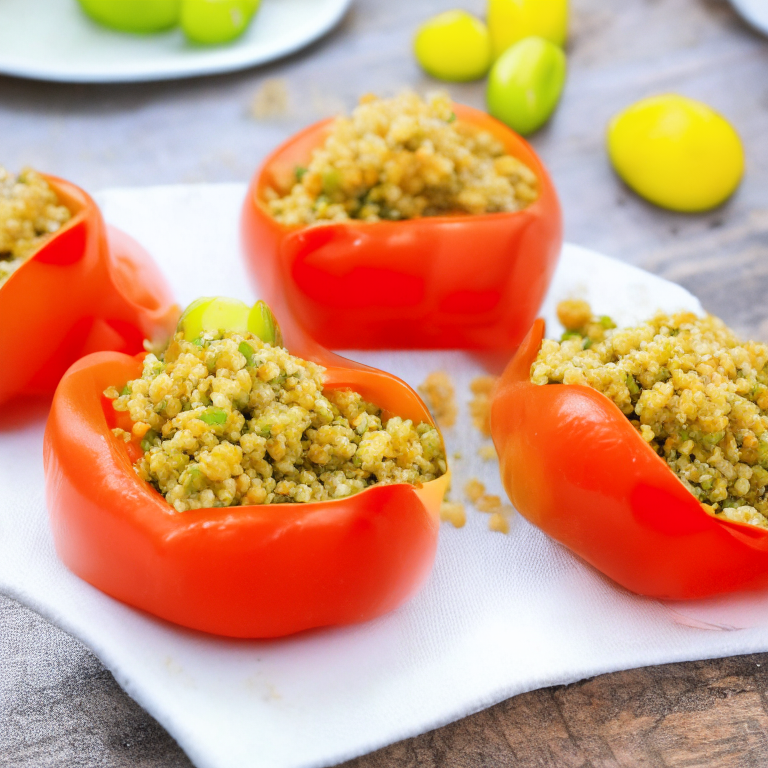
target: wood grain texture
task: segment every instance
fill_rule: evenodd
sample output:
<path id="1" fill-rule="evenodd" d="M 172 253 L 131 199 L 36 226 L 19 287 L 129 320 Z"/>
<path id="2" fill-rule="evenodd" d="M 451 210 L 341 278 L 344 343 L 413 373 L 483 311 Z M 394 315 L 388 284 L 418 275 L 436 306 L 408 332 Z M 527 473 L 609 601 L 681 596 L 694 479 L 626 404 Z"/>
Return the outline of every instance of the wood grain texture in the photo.
<path id="1" fill-rule="evenodd" d="M 727 768 L 762 768 L 768 761 L 768 655 L 762 654 L 726 659 L 661 666 L 606 675 L 568 686 L 526 693 L 456 723 L 344 764 L 344 768 L 416 768 L 476 768 L 510 766 L 519 768 L 692 768 L 699 765 Z"/>
<path id="2" fill-rule="evenodd" d="M 768 141 L 768 42 L 741 22 L 725 0 L 574 0 L 567 89 L 553 121 L 531 140 L 551 170 L 563 202 L 567 239 L 615 256 L 685 285 L 711 310 L 744 333 L 768 340 Z M 409 51 L 415 25 L 431 14 L 457 5 L 482 13 L 484 0 L 358 0 L 339 30 L 306 51 L 268 67 L 232 75 L 179 82 L 124 87 L 64 86 L 0 78 L 0 161 L 13 169 L 29 164 L 69 178 L 87 188 L 206 181 L 245 181 L 270 149 L 304 124 L 352 106 L 362 92 L 390 94 L 408 85 L 424 92 L 437 86 L 419 71 Z M 476 768 L 493 765 L 526 768 L 748 768 L 768 765 L 768 654 L 658 667 L 611 674 L 570 686 L 526 693 L 461 721 L 346 764 L 346 768 Z M 166 732 L 126 696 L 94 656 L 78 642 L 11 600 L 0 596 L 0 768 L 189 768 L 189 761 Z M 734 198 L 715 212 L 681 216 L 659 210 L 637 198 L 612 174 L 602 145 L 608 117 L 636 99 L 667 90 L 706 100 L 733 121 L 744 140 L 748 163 L 747 177 Z M 455 99 L 482 107 L 482 82 L 451 87 Z M 265 88 L 283 93 L 272 111 L 263 109 Z"/>

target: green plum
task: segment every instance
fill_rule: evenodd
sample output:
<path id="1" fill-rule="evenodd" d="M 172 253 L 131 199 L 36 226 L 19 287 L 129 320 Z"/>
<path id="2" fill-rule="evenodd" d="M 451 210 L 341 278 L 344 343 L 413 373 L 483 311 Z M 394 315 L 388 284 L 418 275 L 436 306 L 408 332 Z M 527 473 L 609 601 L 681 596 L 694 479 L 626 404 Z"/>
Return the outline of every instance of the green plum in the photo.
<path id="1" fill-rule="evenodd" d="M 200 44 L 220 44 L 234 40 L 244 32 L 258 9 L 261 0 L 182 0 L 180 23 L 185 34 L 190 41 Z"/>
<path id="2" fill-rule="evenodd" d="M 527 37 L 508 48 L 496 61 L 490 71 L 486 95 L 489 113 L 522 135 L 528 135 L 539 129 L 548 120 L 558 103 L 564 86 L 566 75 L 566 58 L 561 48 L 550 41 L 540 37 Z"/>
<path id="3" fill-rule="evenodd" d="M 252 307 L 239 300 L 222 297 L 203 297 L 191 303 L 179 319 L 178 330 L 183 332 L 185 340 L 193 341 L 199 338 L 204 331 L 218 331 L 225 330 L 239 332 L 250 332 L 265 342 L 277 346 L 282 346 L 282 336 L 277 322 L 269 307 L 263 301 L 259 301 Z"/>
<path id="4" fill-rule="evenodd" d="M 117 30 L 134 33 L 151 33 L 167 30 L 177 25 L 180 17 L 181 0 L 79 0 L 81 6 L 88 16 L 103 25 Z"/>

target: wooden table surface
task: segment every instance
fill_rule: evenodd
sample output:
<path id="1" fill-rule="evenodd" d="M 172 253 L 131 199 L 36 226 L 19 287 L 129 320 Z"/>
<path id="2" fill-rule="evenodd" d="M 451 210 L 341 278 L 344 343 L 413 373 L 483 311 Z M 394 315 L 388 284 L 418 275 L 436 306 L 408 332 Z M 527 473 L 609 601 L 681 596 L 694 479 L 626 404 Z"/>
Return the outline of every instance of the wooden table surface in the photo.
<path id="1" fill-rule="evenodd" d="M 725 0 L 574 0 L 567 89 L 555 119 L 532 140 L 553 174 L 563 202 L 567 239 L 603 251 L 680 283 L 699 295 L 705 306 L 745 334 L 768 340 L 768 127 L 768 42 L 741 22 Z M 111 186 L 246 180 L 269 148 L 305 124 L 353 105 L 361 92 L 393 93 L 408 85 L 423 91 L 436 85 L 420 73 L 410 56 L 410 38 L 418 22 L 432 13 L 459 5 L 482 13 L 482 0 L 358 0 L 339 30 L 306 51 L 268 67 L 232 75 L 181 82 L 116 87 L 62 86 L 0 78 L 0 162 L 13 169 L 27 164 L 67 177 L 91 190 Z M 768 766 L 768 654 L 617 672 L 569 686 L 524 694 L 451 725 L 350 762 L 349 768 L 504 766 L 574 768 L 734 766 Z M 11 768 L 180 768 L 191 764 L 175 743 L 150 716 L 125 695 L 95 657 L 78 642 L 8 598 L 0 597 L 0 766 Z M 739 130 L 747 152 L 747 175 L 738 193 L 723 208 L 705 215 L 679 215 L 661 211 L 639 200 L 612 175 L 603 147 L 604 126 L 611 115 L 637 98 L 670 90 L 703 99 L 725 114 Z M 450 88 L 455 99 L 482 107 L 484 85 L 476 83 Z"/>

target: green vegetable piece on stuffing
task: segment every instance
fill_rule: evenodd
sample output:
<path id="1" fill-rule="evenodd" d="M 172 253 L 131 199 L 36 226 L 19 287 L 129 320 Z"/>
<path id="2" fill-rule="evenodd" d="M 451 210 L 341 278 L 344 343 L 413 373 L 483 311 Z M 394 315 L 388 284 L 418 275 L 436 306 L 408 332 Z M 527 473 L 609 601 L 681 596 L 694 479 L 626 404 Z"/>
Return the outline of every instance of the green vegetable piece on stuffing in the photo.
<path id="1" fill-rule="evenodd" d="M 259 337 L 262 341 L 277 346 L 282 346 L 282 338 L 278 324 L 270 309 L 263 301 L 259 301 L 251 307 L 239 300 L 222 297 L 203 297 L 191 303 L 179 319 L 178 330 L 182 332 L 186 341 L 197 342 L 205 331 L 231 331 L 244 333 L 249 332 Z"/>
<path id="2" fill-rule="evenodd" d="M 209 408 L 201 414 L 200 419 L 207 424 L 212 426 L 215 425 L 222 425 L 226 423 L 227 419 L 227 413 L 224 409 L 212 407 Z"/>
<path id="3" fill-rule="evenodd" d="M 253 366 L 254 362 L 254 357 L 255 351 L 251 345 L 246 342 L 241 342 L 238 348 L 238 350 L 245 358 L 248 366 Z"/>
<path id="4" fill-rule="evenodd" d="M 143 451 L 147 452 L 152 448 L 154 444 L 154 440 L 158 437 L 157 433 L 153 430 L 149 430 L 145 435 L 141 443 L 141 447 Z"/>

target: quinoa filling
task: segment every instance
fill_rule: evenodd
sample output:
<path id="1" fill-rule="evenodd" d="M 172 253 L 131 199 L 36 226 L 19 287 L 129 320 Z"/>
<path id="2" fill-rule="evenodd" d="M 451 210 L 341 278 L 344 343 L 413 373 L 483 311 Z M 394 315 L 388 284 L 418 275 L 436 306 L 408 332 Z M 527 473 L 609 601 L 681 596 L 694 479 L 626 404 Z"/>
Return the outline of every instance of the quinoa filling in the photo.
<path id="1" fill-rule="evenodd" d="M 178 332 L 163 354 L 145 356 L 142 377 L 129 382 L 120 393 L 113 387 L 105 391 L 116 411 L 127 413 L 133 423 L 132 432 L 113 430 L 123 440 L 140 439 L 144 453 L 134 465 L 138 475 L 159 491 L 176 511 L 223 506 L 320 501 L 346 497 L 376 484 L 426 483 L 446 473 L 446 460 L 439 431 L 429 423 L 416 424 L 395 415 L 385 420 L 380 409 L 353 391 L 323 389 L 323 367 L 290 355 L 283 347 L 269 345 L 248 332 L 206 332 L 192 342 Z"/>
<path id="2" fill-rule="evenodd" d="M 615 402 L 644 439 L 666 463 L 710 514 L 768 529 L 768 346 L 758 342 L 743 342 L 718 318 L 711 316 L 701 318 L 691 313 L 659 314 L 637 327 L 617 329 L 608 317 L 595 317 L 586 301 L 569 301 L 558 305 L 558 317 L 566 329 L 561 341 L 545 340 L 530 371 L 533 384 L 579 384 L 591 386 Z"/>
<path id="3" fill-rule="evenodd" d="M 71 213 L 66 207 L 60 204 L 54 191 L 40 175 L 28 168 L 15 177 L 0 165 L 0 288 L 19 267 L 23 265 L 45 240 L 71 218 Z"/>
<path id="4" fill-rule="evenodd" d="M 456 119 L 450 99 L 446 93 L 433 94 L 424 101 L 412 91 L 390 99 L 364 96 L 350 117 L 337 117 L 323 146 L 315 149 L 307 168 L 300 168 L 277 189 L 269 189 L 267 202 L 271 215 L 285 225 L 306 225 L 318 222 L 357 219 L 369 221 L 410 219 L 425 216 L 489 213 L 520 210 L 536 200 L 539 194 L 537 177 L 524 163 L 505 152 L 503 145 L 489 133 Z"/>

